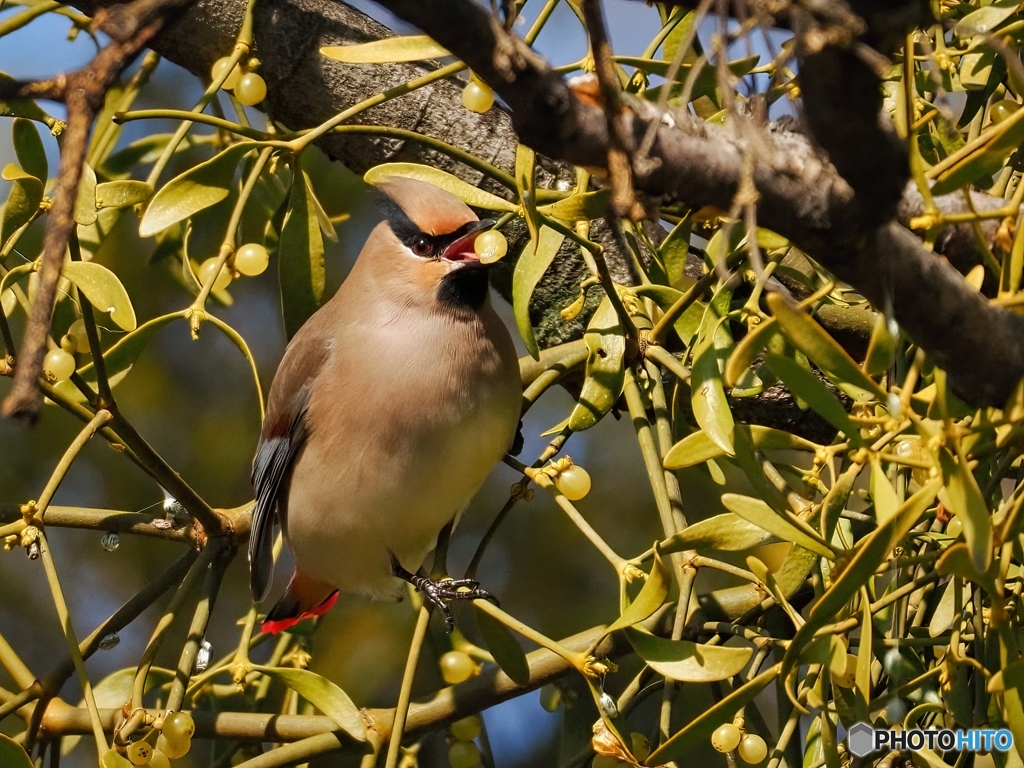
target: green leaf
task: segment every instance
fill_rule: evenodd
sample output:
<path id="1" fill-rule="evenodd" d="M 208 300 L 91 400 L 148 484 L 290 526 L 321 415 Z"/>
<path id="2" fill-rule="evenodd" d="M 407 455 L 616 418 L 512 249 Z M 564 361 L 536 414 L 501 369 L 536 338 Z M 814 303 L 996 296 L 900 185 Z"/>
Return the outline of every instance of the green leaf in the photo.
<path id="1" fill-rule="evenodd" d="M 883 314 L 879 312 L 876 319 L 863 366 L 865 373 L 869 375 L 879 375 L 887 372 L 894 362 L 896 357 L 896 346 L 899 338 L 898 329 L 895 335 L 890 327 L 890 320 Z M 893 320 L 892 325 L 896 325 Z"/>
<path id="2" fill-rule="evenodd" d="M 765 564 L 758 558 L 749 554 L 745 559 L 747 567 L 767 589 L 776 602 L 787 614 L 795 627 L 799 628 L 804 622 L 803 618 L 795 608 L 788 602 L 786 594 Z"/>
<path id="3" fill-rule="evenodd" d="M 932 188 L 933 195 L 940 195 L 949 193 L 984 176 L 990 175 L 1001 168 L 1005 159 L 1024 141 L 1024 110 L 1018 110 L 1015 114 L 1000 123 L 994 124 L 983 131 L 979 138 L 967 146 L 972 148 L 959 157 L 955 155 L 951 156 L 948 163 L 944 161 L 935 166 L 932 171 L 935 175 L 935 183 Z"/>
<path id="4" fill-rule="evenodd" d="M 518 642 L 507 627 L 491 615 L 482 610 L 478 606 L 474 606 L 479 628 L 487 648 L 503 672 L 518 685 L 523 686 L 528 685 L 530 680 L 530 668 L 524 652 Z"/>
<path id="5" fill-rule="evenodd" d="M 734 387 L 740 382 L 750 369 L 753 362 L 763 349 L 768 346 L 775 334 L 779 332 L 777 319 L 773 317 L 761 322 L 737 344 L 729 358 L 725 368 L 725 383 L 730 387 Z"/>
<path id="6" fill-rule="evenodd" d="M 752 656 L 752 648 L 701 644 L 684 640 L 674 641 L 656 636 L 644 630 L 634 627 L 625 629 L 626 636 L 635 651 L 656 672 L 676 681 L 695 683 L 725 680 L 741 672 Z"/>
<path id="7" fill-rule="evenodd" d="M 761 527 L 729 513 L 711 517 L 691 525 L 658 544 L 658 551 L 664 555 L 690 550 L 713 549 L 724 551 L 742 551 L 781 540 Z"/>
<path id="8" fill-rule="evenodd" d="M 530 235 L 532 245 L 536 248 L 538 242 L 540 225 L 537 207 L 536 192 L 536 156 L 534 150 L 522 144 L 518 144 L 516 151 L 515 178 L 521 206 L 525 222 Z"/>
<path id="9" fill-rule="evenodd" d="M 969 13 L 960 20 L 954 28 L 954 33 L 960 37 L 966 37 L 991 32 L 1016 13 L 1020 6 L 1019 0 L 996 0 L 989 5 L 977 9 Z"/>
<path id="10" fill-rule="evenodd" d="M 1022 659 L 1011 663 L 1004 668 L 999 670 L 989 678 L 986 688 L 989 693 L 1000 693 L 1012 688 L 1024 688 L 1024 659 Z"/>
<path id="11" fill-rule="evenodd" d="M 228 197 L 237 166 L 244 155 L 258 146 L 256 142 L 240 142 L 230 146 L 209 160 L 195 166 L 167 183 L 154 195 L 141 220 L 139 234 L 143 237 L 150 237 L 172 225 L 189 217 L 202 210 L 218 203 Z"/>
<path id="12" fill-rule="evenodd" d="M 340 62 L 354 64 L 372 64 L 395 63 L 435 59 L 450 56 L 450 52 L 427 35 L 411 35 L 386 38 L 365 43 L 337 46 L 328 46 L 320 48 L 320 53 L 326 57 Z"/>
<path id="13" fill-rule="evenodd" d="M 292 338 L 299 329 L 320 306 L 325 286 L 324 250 L 323 238 L 316 212 L 316 206 L 310 203 L 311 193 L 304 174 L 299 169 L 296 161 L 292 185 L 278 247 L 278 265 L 283 317 L 288 338 Z"/>
<path id="14" fill-rule="evenodd" d="M 871 669 L 874 658 L 872 651 L 873 641 L 873 623 L 870 608 L 870 602 L 867 598 L 866 589 L 862 594 L 861 617 L 861 631 L 858 650 L 855 677 L 855 702 L 856 716 L 861 720 L 867 721 L 869 714 L 869 702 L 871 698 Z"/>
<path id="15" fill-rule="evenodd" d="M 929 623 L 929 636 L 933 638 L 943 634 L 952 626 L 955 616 L 956 590 L 963 588 L 955 578 L 949 580 L 943 589 L 942 594 Z"/>
<path id="16" fill-rule="evenodd" d="M 97 177 L 94 168 L 84 161 L 77 192 L 74 213 L 74 218 L 77 224 L 88 227 L 96 223 L 97 217 L 96 197 Z"/>
<path id="17" fill-rule="evenodd" d="M 281 682 L 311 703 L 332 720 L 343 730 L 358 741 L 365 741 L 367 737 L 365 725 L 359 710 L 344 691 L 326 678 L 304 669 L 269 667 L 253 665 L 252 669 Z"/>
<path id="18" fill-rule="evenodd" d="M 132 180 L 119 180 L 97 184 L 95 193 L 96 205 L 97 209 L 108 208 L 127 208 L 144 202 L 152 196 L 154 190 L 152 186 L 144 182 Z"/>
<path id="19" fill-rule="evenodd" d="M 673 446 L 665 455 L 664 463 L 665 469 L 676 470 L 691 466 L 725 455 L 719 446 L 702 430 L 691 434 Z M 749 435 L 752 445 L 759 450 L 802 450 L 816 452 L 821 446 L 803 438 L 785 431 L 759 425 L 745 425 L 739 424 L 734 429 L 746 431 Z"/>
<path id="20" fill-rule="evenodd" d="M 706 303 L 694 300 L 674 323 L 673 327 L 683 343 L 688 347 L 692 344 L 694 338 L 697 334 L 706 310 Z M 668 310 L 684 295 L 682 291 L 666 286 L 651 284 L 636 287 L 631 289 L 637 296 L 651 299 L 664 311 Z"/>
<path id="21" fill-rule="evenodd" d="M 769 353 L 765 356 L 765 361 L 771 371 L 784 382 L 793 394 L 807 402 L 811 408 L 832 425 L 844 433 L 855 447 L 860 447 L 864 444 L 861 435 L 841 403 L 814 374 L 803 368 L 791 358 Z"/>
<path id="22" fill-rule="evenodd" d="M 687 282 L 692 284 L 692 280 L 685 275 L 685 267 L 689 255 L 690 235 L 693 228 L 689 213 L 678 222 L 658 248 L 658 254 L 665 268 L 669 284 L 674 288 L 688 288 Z"/>
<path id="23" fill-rule="evenodd" d="M 534 290 L 559 251 L 565 238 L 562 234 L 546 227 L 541 229 L 538 245 L 535 249 L 532 243 L 527 243 L 516 262 L 513 277 L 513 307 L 517 328 L 529 352 L 534 359 L 540 360 L 540 354 L 530 319 L 530 303 Z"/>
<path id="24" fill-rule="evenodd" d="M 45 183 L 48 177 L 48 165 L 45 150 L 38 130 L 31 120 L 23 118 L 16 118 L 12 124 L 13 142 L 19 165 L 27 173 Z"/>
<path id="25" fill-rule="evenodd" d="M 895 489 L 892 485 L 882 467 L 881 462 L 877 454 L 872 454 L 871 460 L 870 491 L 874 505 L 876 518 L 879 524 L 883 524 L 895 514 L 899 506 L 899 500 Z"/>
<path id="26" fill-rule="evenodd" d="M 832 620 L 873 576 L 875 572 L 902 538 L 914 527 L 935 498 L 940 486 L 940 480 L 934 479 L 905 501 L 895 515 L 858 543 L 846 567 L 836 576 L 827 590 L 814 605 L 804 626 L 798 630 L 784 657 L 782 675 L 786 676 L 797 661 L 801 648 L 810 641 L 818 630 Z"/>
<path id="27" fill-rule="evenodd" d="M 397 176 L 417 179 L 434 185 L 449 192 L 470 206 L 490 210 L 506 212 L 518 212 L 518 206 L 497 196 L 476 187 L 451 174 L 429 166 L 413 163 L 389 163 L 376 166 L 366 172 L 364 179 L 367 183 L 376 184 L 385 181 L 390 177 Z"/>
<path id="28" fill-rule="evenodd" d="M 946 448 L 939 449 L 937 458 L 941 471 L 949 508 L 960 518 L 966 542 L 975 570 L 980 573 L 985 573 L 992 561 L 993 533 L 988 508 L 976 479 L 968 467 L 968 461 L 960 446 L 955 445 L 956 457 Z"/>
<path id="29" fill-rule="evenodd" d="M 11 100 L 0 100 L 0 117 L 20 117 L 30 119 L 47 125 L 55 135 L 59 133 L 58 127 L 65 125 L 51 117 L 44 111 L 31 99 L 13 99 Z M 0 72 L 0 83 L 10 86 L 16 81 L 6 73 Z"/>
<path id="30" fill-rule="evenodd" d="M 835 559 L 835 553 L 820 537 L 814 530 L 805 524 L 801 526 L 780 515 L 762 500 L 733 493 L 722 494 L 722 502 L 724 506 L 739 517 L 763 529 L 785 541 L 789 541 L 830 560 Z"/>
<path id="31" fill-rule="evenodd" d="M 885 391 L 864 373 L 854 360 L 810 315 L 793 306 L 783 294 L 778 292 L 771 292 L 766 296 L 766 301 L 782 331 L 795 347 L 803 352 L 820 368 L 861 389 L 871 392 L 880 400 L 884 402 L 887 396 Z"/>
<path id="32" fill-rule="evenodd" d="M 34 768 L 34 764 L 29 756 L 19 744 L 6 735 L 0 733 L 0 764 L 7 768 Z"/>
<path id="33" fill-rule="evenodd" d="M 624 364 L 625 340 L 617 312 L 606 296 L 594 314 L 583 338 L 589 352 L 585 370 L 585 377 L 577 403 L 570 415 L 568 426 L 574 431 L 585 430 L 597 423 L 614 405 L 622 391 L 625 373 Z"/>
<path id="34" fill-rule="evenodd" d="M 25 172 L 12 162 L 3 169 L 1 178 L 12 182 L 0 225 L 0 246 L 6 243 L 15 231 L 32 219 L 43 198 L 43 182 L 34 176 Z"/>
<path id="35" fill-rule="evenodd" d="M 709 438 L 728 455 L 734 455 L 733 433 L 735 424 L 725 392 L 720 363 L 731 343 L 726 317 L 720 318 L 715 310 L 716 301 L 711 303 L 706 309 L 694 353 L 694 360 L 691 372 L 691 400 L 694 416 L 699 426 L 707 433 Z"/>
<path id="36" fill-rule="evenodd" d="M 964 579 L 979 585 L 985 589 L 991 596 L 1000 593 L 997 586 L 998 568 L 998 561 L 993 560 L 985 572 L 981 572 L 976 569 L 971 553 L 967 544 L 961 542 L 948 547 L 936 563 L 936 570 L 942 575 L 952 575 L 957 577 L 953 580 Z"/>
<path id="37" fill-rule="evenodd" d="M 665 602 L 671 583 L 671 574 L 658 553 L 655 551 L 651 572 L 636 598 L 616 620 L 606 628 L 604 634 L 608 635 L 617 630 L 632 626 L 647 619 Z"/>
<path id="38" fill-rule="evenodd" d="M 185 312 L 180 312 L 162 316 L 148 321 L 123 337 L 103 354 L 105 371 L 110 385 L 114 386 L 123 379 L 159 330 L 175 320 L 185 318 Z M 56 385 L 56 389 L 67 397 L 78 402 L 83 402 L 86 398 L 70 380 L 64 380 Z M 94 366 L 91 362 L 77 371 L 84 380 L 90 383 L 95 383 L 97 378 Z"/>
<path id="39" fill-rule="evenodd" d="M 557 202 L 539 207 L 537 210 L 542 214 L 566 223 L 573 224 L 580 221 L 589 221 L 603 216 L 607 209 L 610 198 L 610 190 L 605 189 L 591 192 L 577 193 Z"/>
<path id="40" fill-rule="evenodd" d="M 76 285 L 79 289 L 99 312 L 110 314 L 112 320 L 125 330 L 132 331 L 137 327 L 136 316 L 127 292 L 115 274 L 105 267 L 94 262 L 67 262 L 62 269 L 62 275 Z"/>
<path id="41" fill-rule="evenodd" d="M 775 665 L 735 690 L 705 711 L 680 730 L 674 734 L 642 763 L 648 766 L 660 766 L 670 761 L 691 759 L 695 750 L 709 741 L 712 733 L 720 726 L 731 721 L 737 712 L 749 703 L 779 675 L 779 665 Z"/>

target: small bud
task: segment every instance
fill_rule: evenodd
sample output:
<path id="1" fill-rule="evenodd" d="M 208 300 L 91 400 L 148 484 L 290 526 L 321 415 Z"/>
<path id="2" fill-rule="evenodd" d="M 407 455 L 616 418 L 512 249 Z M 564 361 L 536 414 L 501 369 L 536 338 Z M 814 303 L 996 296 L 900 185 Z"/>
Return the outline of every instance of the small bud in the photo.
<path id="1" fill-rule="evenodd" d="M 195 670 L 198 674 L 204 672 L 209 666 L 212 659 L 212 646 L 208 641 L 204 640 L 197 652 L 195 664 Z"/>
<path id="2" fill-rule="evenodd" d="M 98 645 L 100 650 L 111 650 L 119 644 L 120 640 L 118 632 L 114 632 L 103 636 Z"/>

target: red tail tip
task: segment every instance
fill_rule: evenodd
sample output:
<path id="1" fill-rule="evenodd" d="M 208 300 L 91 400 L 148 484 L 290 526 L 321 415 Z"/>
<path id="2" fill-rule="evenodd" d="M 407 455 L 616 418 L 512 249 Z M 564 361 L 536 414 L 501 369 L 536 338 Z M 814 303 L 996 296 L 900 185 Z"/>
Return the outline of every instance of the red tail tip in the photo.
<path id="1" fill-rule="evenodd" d="M 335 591 L 326 599 L 314 608 L 295 617 L 289 617 L 281 619 L 264 621 L 261 626 L 261 629 L 264 634 L 278 634 L 289 629 L 304 620 L 317 617 L 323 615 L 333 607 L 338 597 L 338 591 Z"/>

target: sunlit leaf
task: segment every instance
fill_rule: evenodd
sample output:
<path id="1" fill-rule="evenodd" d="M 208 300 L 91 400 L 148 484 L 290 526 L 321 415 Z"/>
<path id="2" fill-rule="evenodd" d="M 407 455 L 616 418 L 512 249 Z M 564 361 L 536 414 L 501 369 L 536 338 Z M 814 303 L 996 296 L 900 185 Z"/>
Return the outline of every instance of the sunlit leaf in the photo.
<path id="1" fill-rule="evenodd" d="M 690 346 L 698 331 L 706 309 L 706 304 L 700 301 L 693 301 L 682 314 L 674 322 L 673 326 L 680 339 L 685 345 Z M 652 284 L 635 287 L 631 289 L 637 296 L 651 299 L 662 311 L 667 311 L 685 294 L 677 289 L 659 285 Z"/>
<path id="2" fill-rule="evenodd" d="M 594 314 L 584 335 L 584 341 L 588 349 L 585 376 L 578 400 L 569 418 L 569 427 L 574 431 L 584 430 L 596 424 L 614 405 L 622 391 L 624 375 L 625 340 L 617 312 L 609 299 L 605 297 Z"/>
<path id="3" fill-rule="evenodd" d="M 590 192 L 577 193 L 555 203 L 539 206 L 537 210 L 542 214 L 570 224 L 580 221 L 589 221 L 600 217 L 606 212 L 610 198 L 610 190 L 599 190 Z"/>
<path id="4" fill-rule="evenodd" d="M 870 490 L 875 510 L 876 518 L 879 524 L 883 524 L 895 514 L 899 506 L 899 500 L 895 489 L 888 478 L 877 454 L 872 454 L 871 462 Z"/>
<path id="5" fill-rule="evenodd" d="M 140 222 L 139 234 L 143 237 L 151 237 L 169 226 L 226 199 L 230 193 L 230 187 L 238 165 L 244 155 L 258 146 L 255 142 L 239 142 L 228 147 L 212 158 L 191 168 L 170 181 L 155 193 Z"/>
<path id="6" fill-rule="evenodd" d="M 62 269 L 62 275 L 74 284 L 86 297 L 99 312 L 110 314 L 112 320 L 125 330 L 132 331 L 137 326 L 136 316 L 127 292 L 115 274 L 104 266 L 94 262 L 67 262 Z"/>
<path id="7" fill-rule="evenodd" d="M 310 201 L 311 193 L 304 173 L 298 169 L 294 176 L 278 247 L 278 264 L 282 309 L 287 337 L 292 338 L 309 317 L 319 309 L 323 296 L 325 284 L 324 249 L 323 238 L 315 207 Z"/>
<path id="8" fill-rule="evenodd" d="M 43 197 L 43 182 L 11 162 L 2 171 L 2 179 L 12 182 L 6 203 L 3 210 L 2 224 L 0 224 L 0 246 L 7 242 L 14 232 L 29 221 L 38 209 Z"/>
<path id="9" fill-rule="evenodd" d="M 664 464 L 666 469 L 675 470 L 703 463 L 708 460 L 725 455 L 723 450 L 702 430 L 691 434 L 673 446 L 665 455 Z M 820 446 L 797 435 L 781 430 L 759 425 L 745 425 L 739 424 L 734 429 L 748 432 L 752 445 L 759 450 L 801 450 L 815 452 Z"/>
<path id="10" fill-rule="evenodd" d="M 991 4 L 976 9 L 967 14 L 955 25 L 954 32 L 961 37 L 967 37 L 977 34 L 981 34 L 993 31 L 1017 12 L 1020 6 L 1019 0 L 995 0 Z"/>
<path id="11" fill-rule="evenodd" d="M 632 626 L 648 618 L 665 602 L 671 582 L 671 573 L 656 551 L 653 561 L 651 572 L 636 598 L 605 631 L 606 635 L 623 628 Z"/>
<path id="12" fill-rule="evenodd" d="M 416 179 L 432 184 L 454 195 L 468 205 L 482 209 L 506 212 L 516 212 L 519 208 L 514 204 L 465 182 L 453 175 L 430 166 L 413 163 L 389 163 L 376 166 L 366 172 L 364 179 L 367 183 L 374 184 L 386 181 L 390 177 L 397 176 Z"/>
<path id="13" fill-rule="evenodd" d="M 644 765 L 653 766 L 660 766 L 670 761 L 691 758 L 696 748 L 708 742 L 712 733 L 721 725 L 732 720 L 736 713 L 750 702 L 776 678 L 780 670 L 779 665 L 775 665 L 738 688 L 703 712 L 674 734 L 644 761 Z"/>
<path id="14" fill-rule="evenodd" d="M 976 479 L 968 467 L 967 459 L 959 445 L 956 445 L 957 457 L 953 455 L 948 448 L 939 449 L 937 457 L 945 487 L 944 497 L 948 496 L 948 505 L 961 521 L 966 542 L 975 570 L 980 573 L 985 573 L 992 561 L 993 535 L 989 510 Z"/>
<path id="15" fill-rule="evenodd" d="M 632 627 L 625 630 L 627 638 L 638 655 L 655 671 L 673 680 L 695 683 L 725 680 L 741 672 L 752 656 L 752 648 L 701 644 L 684 640 L 676 641 L 659 637 L 639 628 Z"/>
<path id="16" fill-rule="evenodd" d="M 154 190 L 152 186 L 144 182 L 127 179 L 101 183 L 96 186 L 95 197 L 97 208 L 124 208 L 133 206 L 144 202 L 152 196 Z"/>
<path id="17" fill-rule="evenodd" d="M 726 319 L 720 317 L 714 310 L 717 304 L 717 300 L 707 307 L 694 353 L 694 360 L 691 372 L 691 401 L 695 420 L 713 442 L 729 455 L 734 455 L 733 432 L 735 425 L 732 413 L 725 393 L 721 370 L 721 365 L 731 342 Z"/>
<path id="18" fill-rule="evenodd" d="M 948 547 L 936 563 L 936 570 L 943 575 L 952 575 L 957 577 L 953 580 L 963 579 L 981 586 L 991 595 L 999 594 L 996 581 L 998 574 L 998 562 L 993 560 L 985 572 L 979 572 L 976 568 L 968 545 L 961 542 Z"/>
<path id="19" fill-rule="evenodd" d="M 687 550 L 712 549 L 723 551 L 743 551 L 781 539 L 760 527 L 733 514 L 729 513 L 712 517 L 693 524 L 659 544 L 657 549 L 663 554 L 670 554 Z"/>
<path id="20" fill-rule="evenodd" d="M 844 433 L 855 446 L 863 446 L 863 439 L 841 403 L 815 375 L 802 367 L 791 358 L 769 353 L 765 356 L 765 361 L 771 371 L 784 382 L 793 394 L 807 402 L 809 406 L 829 423 Z"/>
<path id="21" fill-rule="evenodd" d="M 507 627 L 491 615 L 475 606 L 478 625 L 486 646 L 499 666 L 506 675 L 520 686 L 528 685 L 530 678 L 530 668 L 524 652 L 518 642 Z"/>
<path id="22" fill-rule="evenodd" d="M 516 263 L 513 275 L 513 307 L 517 328 L 531 356 L 539 360 L 540 354 L 530 319 L 530 303 L 534 290 L 562 246 L 565 236 L 549 228 L 541 228 L 538 246 L 535 250 L 531 243 L 527 243 Z"/>
<path id="23" fill-rule="evenodd" d="M 13 143 L 20 167 L 27 173 L 44 182 L 48 179 L 48 165 L 44 146 L 38 130 L 32 121 L 24 118 L 15 118 L 12 123 Z"/>
<path id="24" fill-rule="evenodd" d="M 888 371 L 895 361 L 897 344 L 899 336 L 898 332 L 893 335 L 891 325 L 896 325 L 880 312 L 876 317 L 876 319 L 863 365 L 864 372 L 869 375 L 879 375 Z"/>
<path id="25" fill-rule="evenodd" d="M 735 387 L 747 373 L 754 361 L 764 348 L 768 346 L 774 335 L 779 332 L 778 321 L 774 317 L 761 322 L 736 345 L 725 367 L 725 383 L 730 387 Z"/>
<path id="26" fill-rule="evenodd" d="M 537 207 L 536 192 L 536 156 L 535 151 L 523 144 L 518 144 L 516 151 L 515 177 L 524 219 L 531 237 L 531 243 L 535 249 L 538 243 L 540 225 Z"/>
<path id="27" fill-rule="evenodd" d="M 90 226 L 96 223 L 97 217 L 96 197 L 95 193 L 98 185 L 95 170 L 85 161 L 82 167 L 81 175 L 77 191 L 74 213 L 76 223 L 83 226 Z"/>
<path id="28" fill-rule="evenodd" d="M 722 502 L 724 506 L 739 517 L 762 528 L 782 540 L 791 542 L 828 559 L 835 559 L 835 554 L 829 546 L 821 540 L 819 535 L 808 526 L 802 527 L 783 517 L 762 500 L 733 493 L 722 494 Z"/>
<path id="29" fill-rule="evenodd" d="M 435 59 L 452 55 L 427 35 L 410 35 L 393 37 L 357 44 L 321 47 L 320 53 L 326 57 L 343 63 L 360 64 L 372 64 L 395 63 Z"/>
<path id="30" fill-rule="evenodd" d="M 269 667 L 253 665 L 252 669 L 279 681 L 311 703 L 332 720 L 343 730 L 358 741 L 365 741 L 367 737 L 365 725 L 359 710 L 343 690 L 325 678 L 308 670 L 292 668 Z"/>
<path id="31" fill-rule="evenodd" d="M 881 400 L 885 401 L 886 393 L 882 388 L 865 374 L 853 359 L 811 316 L 796 307 L 780 292 L 771 292 L 766 296 L 766 301 L 781 330 L 795 347 L 803 352 L 820 368 L 859 388 L 872 393 Z"/>
<path id="32" fill-rule="evenodd" d="M 945 632 L 952 626 L 955 616 L 956 590 L 963 589 L 957 578 L 949 580 L 943 589 L 941 596 L 929 623 L 929 637 L 937 637 Z"/>

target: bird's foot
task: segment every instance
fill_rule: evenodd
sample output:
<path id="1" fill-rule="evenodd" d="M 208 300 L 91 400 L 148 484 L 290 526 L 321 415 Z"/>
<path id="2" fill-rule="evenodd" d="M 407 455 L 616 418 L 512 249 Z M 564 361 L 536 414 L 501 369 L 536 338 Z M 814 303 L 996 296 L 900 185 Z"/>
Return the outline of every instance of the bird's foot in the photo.
<path id="1" fill-rule="evenodd" d="M 446 627 L 449 634 L 454 628 L 454 621 L 448 603 L 453 600 L 473 600 L 482 599 L 497 602 L 496 598 L 485 590 L 480 588 L 478 582 L 472 579 L 445 579 L 438 581 L 411 573 L 402 567 L 394 557 L 392 563 L 394 575 L 413 585 L 423 596 L 425 600 L 443 615 Z"/>

